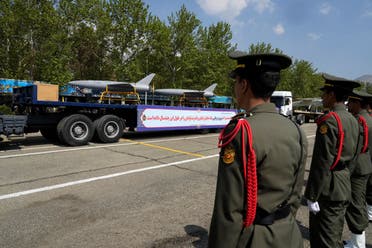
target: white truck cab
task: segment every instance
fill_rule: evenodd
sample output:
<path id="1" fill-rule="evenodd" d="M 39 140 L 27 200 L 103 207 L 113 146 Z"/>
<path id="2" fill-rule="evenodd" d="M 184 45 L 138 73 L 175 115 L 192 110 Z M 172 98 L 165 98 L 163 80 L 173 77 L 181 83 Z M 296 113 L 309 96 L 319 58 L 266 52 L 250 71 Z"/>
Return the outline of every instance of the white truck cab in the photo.
<path id="1" fill-rule="evenodd" d="M 279 113 L 288 117 L 291 118 L 293 114 L 292 97 L 292 92 L 290 91 L 274 91 L 270 99 L 271 102 L 274 103 L 278 112 Z"/>

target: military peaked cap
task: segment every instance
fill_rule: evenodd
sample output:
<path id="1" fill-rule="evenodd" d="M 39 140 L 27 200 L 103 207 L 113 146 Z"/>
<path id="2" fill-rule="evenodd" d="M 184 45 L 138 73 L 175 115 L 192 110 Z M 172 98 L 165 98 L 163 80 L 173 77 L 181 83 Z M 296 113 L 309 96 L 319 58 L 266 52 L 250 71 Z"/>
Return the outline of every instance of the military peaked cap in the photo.
<path id="1" fill-rule="evenodd" d="M 353 89 L 358 87 L 362 85 L 361 84 L 355 81 L 327 74 L 322 74 L 323 77 L 325 81 L 324 86 L 319 90 L 325 91 L 323 90 L 330 89 L 340 89 L 348 91 L 352 91 Z"/>
<path id="2" fill-rule="evenodd" d="M 254 74 L 261 73 L 266 71 L 277 72 L 290 66 L 292 62 L 291 58 L 285 55 L 272 53 L 256 54 L 249 54 L 245 52 L 239 51 L 235 51 L 229 54 L 229 56 L 232 59 L 237 60 L 237 65 L 235 69 L 230 73 L 230 77 L 234 78 L 239 75 L 246 74 Z"/>
<path id="3" fill-rule="evenodd" d="M 363 100 L 367 101 L 371 101 L 372 99 L 372 95 L 364 91 L 359 91 L 354 89 L 350 95 L 349 94 L 349 98 L 350 98 L 362 101 Z"/>

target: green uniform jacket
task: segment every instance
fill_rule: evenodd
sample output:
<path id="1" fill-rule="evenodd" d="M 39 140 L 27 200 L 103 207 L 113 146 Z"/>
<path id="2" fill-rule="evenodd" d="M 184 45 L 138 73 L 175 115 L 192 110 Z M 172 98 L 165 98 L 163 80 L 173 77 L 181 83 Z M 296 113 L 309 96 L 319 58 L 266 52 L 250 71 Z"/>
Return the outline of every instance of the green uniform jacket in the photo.
<path id="1" fill-rule="evenodd" d="M 372 171 L 371 155 L 372 149 L 371 151 L 372 141 L 372 119 L 367 111 L 368 110 L 363 109 L 359 114 L 365 118 L 368 126 L 368 139 L 369 141 L 368 148 L 367 152 L 358 155 L 358 157 L 354 168 L 352 174 L 354 176 L 361 176 L 370 174 Z M 362 143 L 364 142 L 362 139 Z"/>
<path id="2" fill-rule="evenodd" d="M 372 118 L 370 114 L 366 111 L 365 113 L 364 111 L 360 113 L 366 119 L 368 127 L 369 127 L 369 146 L 368 144 L 369 149 L 369 153 L 371 156 L 371 162 L 372 160 Z M 372 176 L 370 176 L 367 184 L 366 197 L 366 198 L 368 205 L 372 205 Z"/>
<path id="3" fill-rule="evenodd" d="M 305 197 L 311 201 L 318 201 L 321 196 L 323 200 L 338 201 L 349 201 L 351 196 L 350 173 L 349 169 L 338 170 L 337 167 L 331 172 L 330 167 L 333 163 L 337 154 L 338 130 L 338 126 L 335 117 L 331 117 L 319 124 L 317 129 L 310 171 L 305 192 Z M 339 104 L 332 109 L 339 115 L 343 126 L 344 134 L 344 141 L 340 161 L 339 163 L 345 163 L 349 166 L 352 166 L 353 160 L 356 156 L 358 148 L 358 141 L 360 138 L 360 128 L 358 122 L 355 117 L 346 111 L 345 105 Z"/>
<path id="4" fill-rule="evenodd" d="M 372 160 L 372 117 L 368 112 L 367 110 L 362 110 L 360 113 L 366 120 L 368 127 L 368 141 L 369 139 L 368 147 L 369 153 L 371 157 L 371 162 Z M 371 172 L 372 174 L 372 171 Z"/>
<path id="5" fill-rule="evenodd" d="M 277 113 L 274 104 L 267 103 L 254 107 L 247 115 L 247 119 L 252 129 L 253 145 L 256 154 L 258 194 L 258 207 L 265 210 L 269 213 L 275 212 L 280 204 L 287 200 L 295 211 L 300 206 L 301 190 L 303 186 L 305 165 L 307 150 L 307 140 L 305 135 L 293 122 Z M 214 209 L 210 228 L 209 247 L 214 248 L 245 247 L 250 245 L 261 248 L 270 247 L 302 247 L 302 238 L 292 213 L 284 222 L 277 226 L 274 224 L 265 228 L 254 224 L 243 231 L 243 221 L 245 214 L 245 192 L 242 161 L 241 160 L 241 132 L 235 138 L 231 143 L 229 154 L 233 159 L 225 159 L 225 148 L 221 149 L 219 162 L 216 192 Z M 238 120 L 233 119 L 226 128 L 226 133 L 232 132 Z M 293 239 L 294 246 L 290 245 Z"/>

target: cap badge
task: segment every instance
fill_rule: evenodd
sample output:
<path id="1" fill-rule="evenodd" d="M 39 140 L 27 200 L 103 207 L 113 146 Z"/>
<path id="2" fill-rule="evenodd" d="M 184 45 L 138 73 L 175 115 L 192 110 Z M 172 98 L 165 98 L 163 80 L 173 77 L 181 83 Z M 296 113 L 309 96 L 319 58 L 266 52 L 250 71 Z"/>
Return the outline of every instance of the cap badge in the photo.
<path id="1" fill-rule="evenodd" d="M 261 66 L 262 62 L 262 60 L 261 59 L 257 59 L 256 62 L 256 66 Z"/>

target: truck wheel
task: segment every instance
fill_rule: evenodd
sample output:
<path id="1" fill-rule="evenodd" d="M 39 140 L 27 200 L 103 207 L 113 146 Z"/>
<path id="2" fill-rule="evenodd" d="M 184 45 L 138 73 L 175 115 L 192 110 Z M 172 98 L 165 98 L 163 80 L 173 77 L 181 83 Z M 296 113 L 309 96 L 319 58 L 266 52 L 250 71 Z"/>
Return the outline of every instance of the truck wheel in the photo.
<path id="1" fill-rule="evenodd" d="M 296 116 L 296 123 L 300 125 L 304 124 L 305 122 L 305 116 L 302 114 L 300 114 Z"/>
<path id="2" fill-rule="evenodd" d="M 112 143 L 116 142 L 121 138 L 123 133 L 124 125 L 121 119 L 118 117 L 114 115 L 105 115 L 94 121 L 93 125 L 95 132 L 95 138 L 100 141 L 104 143 Z"/>
<path id="3" fill-rule="evenodd" d="M 57 126 L 57 130 L 58 136 L 61 142 L 71 146 L 79 146 L 87 144 L 91 139 L 93 135 L 93 124 L 91 120 L 87 116 L 79 114 L 73 114 L 75 115 L 68 116 L 64 118 L 59 122 Z"/>
<path id="4" fill-rule="evenodd" d="M 41 127 L 40 132 L 44 138 L 50 141 L 54 141 L 53 142 L 58 140 L 58 136 L 56 127 L 45 127 L 47 128 L 42 128 Z"/>

